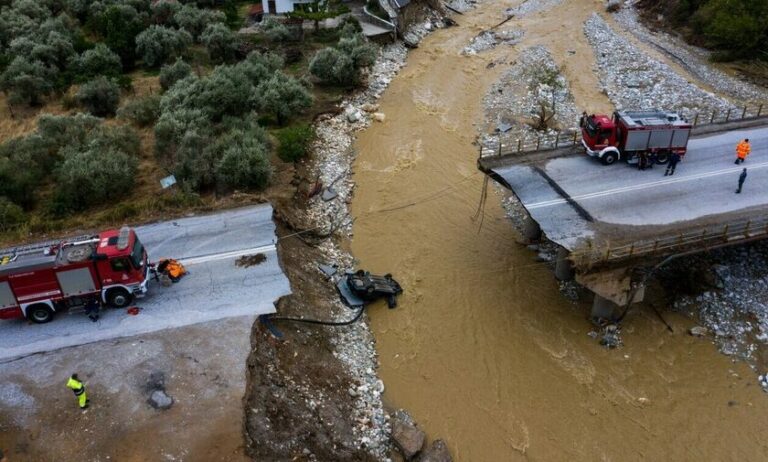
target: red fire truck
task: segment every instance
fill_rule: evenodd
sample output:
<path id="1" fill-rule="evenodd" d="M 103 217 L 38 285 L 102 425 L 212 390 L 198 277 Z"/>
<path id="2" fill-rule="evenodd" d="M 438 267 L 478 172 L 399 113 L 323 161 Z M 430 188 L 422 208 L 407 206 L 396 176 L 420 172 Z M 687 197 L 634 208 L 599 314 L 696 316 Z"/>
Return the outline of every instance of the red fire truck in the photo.
<path id="1" fill-rule="evenodd" d="M 660 111 L 630 112 L 614 112 L 613 117 L 605 115 L 590 115 L 582 119 L 582 141 L 586 154 L 598 158 L 607 166 L 622 158 L 631 164 L 637 164 L 642 155 L 655 156 L 656 163 L 663 164 L 667 162 L 670 154 L 674 152 L 682 156 L 686 153 L 688 141 L 692 125 L 677 113 Z"/>
<path id="2" fill-rule="evenodd" d="M 55 313 L 74 307 L 83 306 L 94 297 L 98 297 L 102 303 L 116 307 L 124 307 L 130 304 L 134 297 L 141 297 L 146 293 L 149 273 L 148 255 L 133 229 L 125 227 L 119 230 L 108 230 L 97 235 L 83 236 L 68 240 L 0 250 L 0 319 L 9 319 L 25 317 L 36 323 L 50 322 Z"/>

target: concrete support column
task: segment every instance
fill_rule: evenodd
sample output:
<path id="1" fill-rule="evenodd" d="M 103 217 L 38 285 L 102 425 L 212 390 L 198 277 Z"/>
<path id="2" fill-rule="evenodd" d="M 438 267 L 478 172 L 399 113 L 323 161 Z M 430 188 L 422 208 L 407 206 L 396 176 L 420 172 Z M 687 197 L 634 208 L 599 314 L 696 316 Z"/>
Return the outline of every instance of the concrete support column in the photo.
<path id="1" fill-rule="evenodd" d="M 558 251 L 557 256 L 555 268 L 555 275 L 558 280 L 563 281 L 568 281 L 572 280 L 574 276 L 574 272 L 572 262 L 568 258 L 570 253 L 566 248 L 560 247 Z"/>
<path id="2" fill-rule="evenodd" d="M 618 306 L 612 301 L 597 294 L 594 294 L 594 300 L 590 316 L 592 319 L 601 318 L 611 321 L 616 321 L 620 315 L 619 313 Z"/>
<path id="3" fill-rule="evenodd" d="M 538 223 L 529 216 L 525 220 L 523 227 L 523 236 L 526 241 L 530 243 L 537 242 L 541 239 L 542 232 L 540 227 Z"/>

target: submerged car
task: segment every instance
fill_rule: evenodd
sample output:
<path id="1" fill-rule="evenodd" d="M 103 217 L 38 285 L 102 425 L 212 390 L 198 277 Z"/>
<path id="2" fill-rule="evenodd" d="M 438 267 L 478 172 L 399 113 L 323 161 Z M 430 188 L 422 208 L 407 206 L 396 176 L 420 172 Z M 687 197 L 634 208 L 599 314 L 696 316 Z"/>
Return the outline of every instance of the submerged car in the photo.
<path id="1" fill-rule="evenodd" d="M 393 279 L 391 274 L 387 274 L 383 276 L 377 276 L 363 270 L 359 270 L 353 273 L 347 274 L 341 283 L 356 297 L 365 302 L 369 302 L 374 301 L 380 298 L 386 298 L 389 308 L 393 308 L 397 306 L 396 296 L 402 293 L 403 290 L 399 283 Z M 355 304 L 347 297 L 345 297 L 350 305 Z M 346 292 L 342 290 L 342 295 Z"/>

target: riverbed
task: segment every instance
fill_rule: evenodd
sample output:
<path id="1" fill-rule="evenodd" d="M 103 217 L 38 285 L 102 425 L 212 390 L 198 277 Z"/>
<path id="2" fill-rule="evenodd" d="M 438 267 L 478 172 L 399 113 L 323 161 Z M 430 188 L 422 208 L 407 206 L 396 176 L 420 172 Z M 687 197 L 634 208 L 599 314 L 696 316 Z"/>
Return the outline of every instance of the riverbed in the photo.
<path id="1" fill-rule="evenodd" d="M 720 354 L 709 340 L 688 336 L 689 319 L 666 311 L 663 315 L 675 331 L 671 334 L 647 305 L 664 303 L 653 296 L 627 319 L 623 331 L 624 347 L 608 351 L 586 334 L 592 329 L 587 317 L 591 300 L 570 301 L 563 297 L 548 265 L 518 242 L 519 238 L 501 206 L 503 193 L 492 186 L 483 213 L 476 215 L 484 180 L 476 167 L 478 134 L 487 130 L 482 99 L 506 67 L 512 65 L 521 50 L 533 45 L 545 45 L 568 79 L 576 106 L 603 112 L 613 106 L 597 82 L 594 53 L 582 30 L 593 10 L 602 13 L 603 2 L 586 0 L 548 2 L 551 8 L 520 15 L 501 27 L 525 31 L 519 42 L 470 55 L 460 53 L 476 35 L 504 20 L 504 10 L 521 3 L 489 0 L 456 19 L 460 26 L 435 31 L 410 53 L 407 65 L 392 81 L 379 103 L 387 121 L 370 125 L 356 140 L 353 252 L 361 268 L 381 273 L 392 272 L 406 289 L 396 310 L 372 309 L 370 315 L 380 357 L 380 375 L 386 386 L 384 398 L 391 406 L 407 408 L 429 435 L 445 439 L 457 461 L 538 460 L 760 460 L 768 458 L 767 399 L 747 366 Z"/>

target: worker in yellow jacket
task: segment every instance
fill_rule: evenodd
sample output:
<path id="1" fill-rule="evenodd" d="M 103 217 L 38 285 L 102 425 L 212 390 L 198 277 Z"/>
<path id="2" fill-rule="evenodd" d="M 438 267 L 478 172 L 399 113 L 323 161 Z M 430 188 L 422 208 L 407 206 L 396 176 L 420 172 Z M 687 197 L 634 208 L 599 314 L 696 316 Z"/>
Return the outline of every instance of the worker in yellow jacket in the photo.
<path id="1" fill-rule="evenodd" d="M 736 151 L 737 157 L 734 164 L 739 164 L 744 162 L 746 158 L 751 152 L 751 147 L 748 139 L 745 139 L 739 143 L 736 147 Z"/>
<path id="2" fill-rule="evenodd" d="M 87 397 L 85 388 L 84 384 L 80 381 L 77 374 L 72 374 L 67 383 L 66 386 L 72 390 L 78 399 L 79 407 L 82 409 L 87 409 L 89 402 Z"/>

